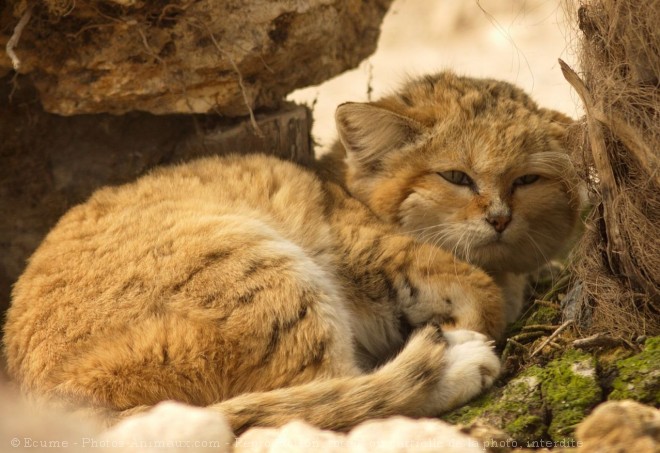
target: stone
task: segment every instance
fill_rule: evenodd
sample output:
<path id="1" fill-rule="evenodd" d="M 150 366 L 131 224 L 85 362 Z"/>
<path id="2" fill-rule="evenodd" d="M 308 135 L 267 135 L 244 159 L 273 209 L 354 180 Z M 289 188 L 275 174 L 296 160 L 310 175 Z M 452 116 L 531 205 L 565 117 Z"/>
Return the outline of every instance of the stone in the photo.
<path id="1" fill-rule="evenodd" d="M 231 453 L 234 437 L 231 429 L 225 418 L 221 413 L 172 401 L 167 401 L 158 404 L 147 412 L 131 416 L 99 435 L 98 444 L 104 446 L 117 449 L 127 453 L 161 453 L 185 451 L 192 453 L 199 453 L 212 451 L 220 453 Z"/>
<path id="2" fill-rule="evenodd" d="M 429 419 L 414 420 L 406 417 L 392 417 L 387 419 L 368 421 L 354 428 L 349 434 L 347 440 L 348 450 L 352 453 L 395 453 L 402 452 L 429 453 L 441 451 L 445 453 L 472 453 L 483 452 L 482 445 L 479 441 L 463 433 L 456 427 L 439 420 Z"/>
<path id="3" fill-rule="evenodd" d="M 346 434 L 318 429 L 301 421 L 293 421 L 280 428 L 252 428 L 236 440 L 234 453 L 304 453 L 312 451 L 320 451 L 330 453 L 428 453 L 440 451 L 447 453 L 474 453 L 486 451 L 493 451 L 478 440 L 463 433 L 456 427 L 439 420 L 429 419 L 414 420 L 409 418 L 397 416 L 381 420 L 373 420 L 362 423 Z"/>
<path id="4" fill-rule="evenodd" d="M 660 410 L 629 400 L 606 402 L 598 406 L 576 429 L 576 435 L 578 442 L 578 453 L 616 452 L 625 453 L 660 453 Z"/>
<path id="5" fill-rule="evenodd" d="M 236 440 L 234 453 L 304 453 L 315 451 L 330 453 L 343 453 L 347 451 L 345 447 L 346 441 L 345 436 L 342 434 L 316 428 L 302 421 L 297 420 L 288 423 L 280 428 L 253 428 L 249 430 Z"/>
<path id="6" fill-rule="evenodd" d="M 613 390 L 608 396 L 608 400 L 617 400 L 630 399 L 649 404 L 660 405 L 660 337 L 651 337 L 646 340 L 643 351 L 631 357 L 616 361 L 616 377 L 612 383 Z"/>
<path id="7" fill-rule="evenodd" d="M 98 437 L 97 426 L 87 419 L 82 419 L 64 411 L 42 406 L 20 395 L 18 388 L 8 382 L 0 375 L 0 407 L 2 407 L 2 421 L 0 425 L 0 450 L 4 452 L 17 451 L 43 451 L 77 453 L 88 451 L 82 444 Z M 109 453 L 110 449 L 96 448 L 94 452 Z"/>
<path id="8" fill-rule="evenodd" d="M 540 440 L 549 439 L 556 443 L 569 444 L 573 442 L 573 429 L 603 398 L 602 390 L 598 381 L 595 357 L 576 350 L 568 350 L 559 357 L 550 361 L 545 367 L 531 366 L 509 381 L 504 387 L 495 389 L 463 407 L 443 416 L 444 420 L 469 426 L 476 422 L 502 429 L 515 441 L 517 447 L 533 445 Z"/>
<path id="9" fill-rule="evenodd" d="M 297 88 L 318 84 L 357 65 L 375 50 L 380 31 L 379 26 L 392 0 L 214 0 L 153 2 L 133 0 L 43 0 L 33 2 L 30 10 L 25 0 L 7 0 L 0 8 L 0 45 L 4 49 L 20 19 L 29 11 L 31 16 L 13 50 L 20 64 L 19 73 L 29 75 L 39 91 L 41 101 L 46 111 L 63 115 L 94 113 L 121 114 L 136 110 L 158 114 L 181 113 L 216 113 L 228 116 L 244 116 L 252 109 L 277 107 L 287 94 Z M 13 62 L 1 51 L 0 75 L 8 72 Z"/>

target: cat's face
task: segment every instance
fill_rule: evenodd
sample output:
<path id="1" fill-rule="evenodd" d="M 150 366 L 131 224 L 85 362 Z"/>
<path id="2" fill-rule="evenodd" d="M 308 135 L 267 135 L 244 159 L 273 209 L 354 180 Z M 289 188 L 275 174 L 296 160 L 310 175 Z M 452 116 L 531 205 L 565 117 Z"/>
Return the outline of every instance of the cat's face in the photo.
<path id="1" fill-rule="evenodd" d="M 562 250 L 573 233 L 578 219 L 577 179 L 563 144 L 567 118 L 553 112 L 537 108 L 521 91 L 501 82 L 459 78 L 449 74 L 442 74 L 433 79 L 429 78 L 412 83 L 398 95 L 373 104 L 345 104 L 338 109 L 337 120 L 340 139 L 347 152 L 347 184 L 352 193 L 364 202 L 381 218 L 399 225 L 402 230 L 424 241 L 438 245 L 464 259 L 490 271 L 529 272 L 544 264 Z"/>

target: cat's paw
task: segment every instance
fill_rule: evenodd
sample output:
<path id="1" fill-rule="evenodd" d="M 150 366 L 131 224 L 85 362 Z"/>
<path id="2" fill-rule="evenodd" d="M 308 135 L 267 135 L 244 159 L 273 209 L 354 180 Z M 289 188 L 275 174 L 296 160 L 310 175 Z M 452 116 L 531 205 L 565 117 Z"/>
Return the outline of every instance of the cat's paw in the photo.
<path id="1" fill-rule="evenodd" d="M 436 400 L 443 411 L 457 407 L 467 402 L 491 386 L 499 374 L 501 369 L 500 361 L 493 348 L 492 343 L 484 335 L 470 331 L 455 331 L 445 333 L 449 344 L 444 357 L 446 363 L 436 396 Z M 456 341 L 467 340 L 457 343 Z"/>
<path id="2" fill-rule="evenodd" d="M 444 330 L 443 334 L 447 341 L 450 346 L 456 345 L 464 343 L 471 341 L 477 341 L 488 342 L 488 337 L 481 333 L 475 331 L 464 329 L 457 329 L 453 330 Z"/>

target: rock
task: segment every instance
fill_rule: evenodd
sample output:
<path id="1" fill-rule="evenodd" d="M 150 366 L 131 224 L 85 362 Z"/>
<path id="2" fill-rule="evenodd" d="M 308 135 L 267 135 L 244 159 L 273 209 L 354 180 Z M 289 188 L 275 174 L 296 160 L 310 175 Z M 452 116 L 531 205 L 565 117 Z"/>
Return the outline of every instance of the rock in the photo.
<path id="1" fill-rule="evenodd" d="M 550 414 L 551 420 L 548 427 L 548 433 L 552 440 L 558 442 L 568 439 L 572 439 L 574 427 L 603 399 L 602 390 L 599 384 L 596 372 L 596 361 L 593 356 L 577 350 L 569 350 L 558 359 L 554 360 L 547 365 L 544 373 L 542 387 L 543 399 Z"/>
<path id="2" fill-rule="evenodd" d="M 471 403 L 449 414 L 443 418 L 453 423 L 457 423 L 468 426 L 478 423 L 499 428 L 505 431 L 515 442 L 515 447 L 523 446 L 530 442 L 547 437 L 547 424 L 541 388 L 544 371 L 538 367 L 531 367 L 512 380 L 503 388 L 485 395 Z"/>
<path id="3" fill-rule="evenodd" d="M 36 405 L 33 401 L 28 401 L 19 395 L 19 390 L 0 377 L 0 406 L 2 410 L 2 421 L 0 425 L 0 450 L 4 452 L 17 451 L 43 451 L 77 453 L 88 451 L 83 444 L 96 437 L 98 433 L 95 424 L 60 410 Z M 106 453 L 110 451 L 101 447 L 94 449 L 95 452 Z"/>
<path id="4" fill-rule="evenodd" d="M 104 114 L 63 117 L 43 112 L 34 98 L 25 93 L 15 94 L 14 103 L 7 103 L 7 80 L 0 80 L 0 149 L 0 279 L 0 316 L 8 305 L 10 287 L 23 270 L 26 260 L 48 231 L 68 208 L 83 201 L 100 186 L 120 184 L 133 180 L 155 166 L 175 163 L 206 155 L 234 152 L 259 151 L 302 163 L 308 163 L 314 158 L 310 141 L 311 117 L 309 110 L 289 103 L 277 112 L 257 115 L 256 120 L 262 135 L 257 135 L 248 119 L 230 120 L 213 115 L 176 115 L 158 116 L 136 112 L 121 116 Z"/>
<path id="5" fill-rule="evenodd" d="M 633 401 L 626 400 L 606 402 L 597 407 L 577 428 L 576 433 L 580 453 L 614 452 L 625 453 L 660 453 L 660 410 Z"/>
<path id="6" fill-rule="evenodd" d="M 616 362 L 617 376 L 613 381 L 612 385 L 613 389 L 607 398 L 613 400 L 632 399 L 644 403 L 660 405 L 660 337 L 651 337 L 646 340 L 644 349 L 641 353 L 625 359 L 620 360 Z"/>
<path id="7" fill-rule="evenodd" d="M 346 451 L 345 447 L 346 441 L 344 434 L 319 429 L 301 421 L 292 421 L 280 428 L 253 428 L 249 430 L 236 440 L 234 453 L 306 453 L 312 451 L 320 451 L 330 453 L 342 453 Z"/>
<path id="8" fill-rule="evenodd" d="M 42 104 L 47 111 L 64 115 L 105 112 L 119 114 L 137 110 L 158 114 L 175 113 L 217 113 L 230 116 L 241 116 L 248 113 L 248 108 L 276 107 L 287 94 L 297 88 L 317 84 L 357 65 L 375 50 L 381 21 L 392 0 L 234 0 L 221 2 L 212 0 L 153 2 L 133 0 L 40 0 L 32 3 L 31 16 L 14 50 L 19 61 L 21 74 L 29 74 L 39 91 Z M 28 12 L 28 3 L 23 0 L 8 0 L 0 9 L 0 43 L 4 48 L 19 20 Z M 11 62 L 5 54 L 0 60 L 0 75 L 9 71 Z"/>
<path id="9" fill-rule="evenodd" d="M 158 404 L 150 411 L 127 418 L 99 436 L 97 443 L 108 448 L 114 448 L 127 453 L 142 453 L 175 452 L 185 451 L 192 453 L 199 453 L 212 451 L 219 452 L 231 452 L 234 439 L 232 431 L 223 415 L 208 409 L 189 406 L 181 403 L 168 401 Z"/>
<path id="10" fill-rule="evenodd" d="M 585 353 L 574 350 L 568 350 L 561 356 L 549 362 L 545 367 L 531 366 L 510 381 L 502 389 L 496 389 L 442 418 L 451 422 L 466 425 L 478 422 L 501 429 L 511 437 L 518 448 L 536 444 L 541 440 L 548 440 L 563 445 L 572 443 L 573 429 L 603 397 L 596 370 L 595 358 Z"/>
<path id="11" fill-rule="evenodd" d="M 281 428 L 254 428 L 249 430 L 236 441 L 234 453 L 289 453 L 317 451 L 343 453 L 420 453 L 441 451 L 447 453 L 475 453 L 484 451 L 481 442 L 461 432 L 458 428 L 437 420 L 426 419 L 414 420 L 403 417 L 393 417 L 388 419 L 368 421 L 356 427 L 348 435 L 318 429 L 300 421 L 293 421 Z"/>
<path id="12" fill-rule="evenodd" d="M 415 420 L 403 417 L 392 417 L 388 419 L 369 421 L 358 426 L 349 433 L 347 441 L 350 453 L 370 453 L 374 452 L 385 453 L 412 452 L 420 453 L 441 451 L 447 453 L 471 453 L 483 452 L 481 442 L 460 432 L 458 428 L 438 420 L 427 419 Z"/>

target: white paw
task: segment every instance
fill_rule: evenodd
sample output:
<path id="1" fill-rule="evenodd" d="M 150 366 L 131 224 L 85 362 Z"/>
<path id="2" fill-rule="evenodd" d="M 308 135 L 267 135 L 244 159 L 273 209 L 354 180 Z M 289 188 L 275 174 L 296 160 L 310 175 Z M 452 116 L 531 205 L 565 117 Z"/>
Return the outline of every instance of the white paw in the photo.
<path id="1" fill-rule="evenodd" d="M 450 346 L 477 340 L 486 342 L 489 338 L 485 335 L 475 331 L 463 329 L 457 329 L 455 330 L 443 331 L 443 334 L 447 341 Z"/>
<path id="2" fill-rule="evenodd" d="M 436 401 L 443 411 L 457 407 L 467 402 L 491 386 L 499 374 L 501 367 L 499 359 L 493 350 L 492 343 L 485 336 L 473 331 L 475 339 L 456 344 L 449 340 L 450 347 L 445 352 L 446 367 L 439 385 Z M 455 339 L 466 338 L 464 333 L 469 331 L 456 331 L 461 332 Z"/>

